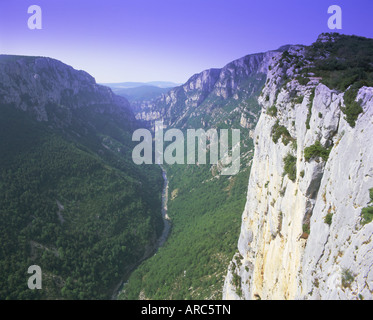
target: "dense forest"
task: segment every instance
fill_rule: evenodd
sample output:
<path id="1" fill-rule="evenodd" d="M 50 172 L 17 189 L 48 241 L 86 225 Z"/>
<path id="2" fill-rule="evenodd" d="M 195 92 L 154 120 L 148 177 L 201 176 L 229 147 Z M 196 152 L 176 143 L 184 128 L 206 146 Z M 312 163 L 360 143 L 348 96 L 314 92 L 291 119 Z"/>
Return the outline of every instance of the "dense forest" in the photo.
<path id="1" fill-rule="evenodd" d="M 24 112 L 7 105 L 0 105 L 0 284 L 0 299 L 110 299 L 116 286 L 136 263 L 152 250 L 157 237 L 162 232 L 161 204 L 162 175 L 157 165 L 136 167 L 131 160 L 130 130 L 122 125 L 126 120 L 82 109 L 75 111 L 74 119 L 84 119 L 85 125 L 77 122 L 59 129 L 49 123 L 37 122 Z M 29 265 L 41 266 L 43 290 L 29 290 L 27 285 Z M 56 106 L 50 106 L 50 110 L 58 110 Z"/>
<path id="2" fill-rule="evenodd" d="M 238 238 L 242 212 L 244 208 L 246 198 L 244 190 L 246 189 L 250 170 L 247 166 L 236 176 L 212 176 L 213 167 L 209 165 L 173 165 L 166 166 L 170 182 L 169 190 L 168 213 L 172 222 L 172 232 L 164 247 L 160 248 L 156 255 L 143 263 L 131 276 L 128 283 L 119 297 L 123 299 L 137 299 L 141 298 L 158 299 L 221 299 L 221 292 L 227 267 L 235 252 Z"/>

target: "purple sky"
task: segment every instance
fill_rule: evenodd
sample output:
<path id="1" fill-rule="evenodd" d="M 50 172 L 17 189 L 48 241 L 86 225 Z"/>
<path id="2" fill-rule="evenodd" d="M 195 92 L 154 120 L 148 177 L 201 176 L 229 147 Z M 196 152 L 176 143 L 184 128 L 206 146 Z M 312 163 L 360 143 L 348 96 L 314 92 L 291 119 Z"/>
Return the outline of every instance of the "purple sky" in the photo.
<path id="1" fill-rule="evenodd" d="M 346 34 L 353 34 L 373 38 L 373 0 L 207 0 L 30 0 L 0 0 L 0 53 L 13 54 L 47 56 L 55 58 L 76 68 L 85 70 L 95 77 L 98 82 L 149 81 L 163 80 L 184 83 L 192 74 L 214 67 L 222 67 L 231 61 L 248 54 L 275 49 L 284 44 L 312 44 L 321 32 L 329 32 L 327 21 L 329 16 L 327 12 L 328 7 L 335 4 L 341 6 L 343 13 L 343 28 L 340 32 Z M 28 7 L 35 4 L 42 8 L 43 30 L 31 30 L 27 28 Z"/>

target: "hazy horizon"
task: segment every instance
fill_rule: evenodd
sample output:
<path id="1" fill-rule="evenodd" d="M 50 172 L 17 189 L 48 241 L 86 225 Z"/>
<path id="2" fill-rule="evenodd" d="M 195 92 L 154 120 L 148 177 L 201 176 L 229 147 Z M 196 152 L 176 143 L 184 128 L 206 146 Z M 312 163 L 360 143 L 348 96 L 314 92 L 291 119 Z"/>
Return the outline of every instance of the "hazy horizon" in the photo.
<path id="1" fill-rule="evenodd" d="M 373 2 L 368 0 L 328 2 L 324 0 L 306 1 L 287 0 L 280 2 L 273 0 L 254 1 L 244 0 L 181 0 L 177 1 L 167 0 L 158 1 L 150 0 L 127 1 L 109 0 L 104 2 L 96 0 L 90 1 L 59 0 L 55 1 L 39 0 L 36 4 L 42 8 L 42 30 L 29 30 L 26 22 L 31 15 L 26 12 L 31 3 L 26 0 L 2 0 L 0 7 L 0 54 L 45 56 L 57 59 L 75 68 L 89 73 L 100 83 L 140 82 L 167 81 L 177 83 L 184 83 L 193 75 L 209 68 L 220 68 L 232 61 L 247 55 L 276 49 L 285 44 L 296 44 L 309 45 L 315 41 L 320 33 L 337 31 L 344 34 L 352 34 L 372 38 L 373 32 L 371 17 Z M 328 15 L 327 8 L 334 4 L 341 5 L 343 13 L 343 30 L 329 30 L 327 26 Z"/>

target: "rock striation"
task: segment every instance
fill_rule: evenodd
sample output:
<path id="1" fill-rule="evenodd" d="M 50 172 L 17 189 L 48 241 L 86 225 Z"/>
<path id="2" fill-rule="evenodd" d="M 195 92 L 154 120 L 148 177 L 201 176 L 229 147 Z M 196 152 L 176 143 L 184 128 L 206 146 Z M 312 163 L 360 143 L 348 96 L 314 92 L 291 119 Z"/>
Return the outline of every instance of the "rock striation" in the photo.
<path id="1" fill-rule="evenodd" d="M 280 54 L 286 47 L 277 50 L 263 53 L 248 55 L 232 62 L 220 69 L 210 69 L 194 75 L 184 84 L 173 89 L 156 100 L 144 102 L 134 107 L 134 111 L 137 119 L 146 121 L 152 124 L 157 120 L 163 119 L 166 125 L 181 128 L 190 127 L 214 127 L 218 123 L 225 122 L 231 124 L 236 121 L 244 128 L 249 128 L 250 123 L 256 123 L 259 110 L 252 106 L 257 105 L 257 101 L 253 99 L 260 91 L 264 84 L 268 67 L 272 61 L 272 57 Z"/>
<path id="2" fill-rule="evenodd" d="M 258 100 L 262 108 L 261 114 L 254 133 L 255 150 L 248 188 L 246 205 L 243 214 L 237 252 L 230 264 L 223 290 L 223 299 L 373 299 L 373 223 L 363 224 L 361 213 L 370 201 L 369 191 L 373 186 L 373 88 L 364 86 L 357 93 L 356 101 L 360 101 L 363 110 L 353 128 L 346 120 L 342 111 L 345 107 L 344 92 L 330 89 L 309 73 L 309 83 L 302 85 L 296 76 L 297 64 L 286 61 L 280 54 L 273 58 L 272 68 L 268 71 L 266 83 Z M 287 52 L 299 61 L 305 61 L 305 46 L 290 46 Z M 321 151 L 309 155 L 311 148 Z"/>

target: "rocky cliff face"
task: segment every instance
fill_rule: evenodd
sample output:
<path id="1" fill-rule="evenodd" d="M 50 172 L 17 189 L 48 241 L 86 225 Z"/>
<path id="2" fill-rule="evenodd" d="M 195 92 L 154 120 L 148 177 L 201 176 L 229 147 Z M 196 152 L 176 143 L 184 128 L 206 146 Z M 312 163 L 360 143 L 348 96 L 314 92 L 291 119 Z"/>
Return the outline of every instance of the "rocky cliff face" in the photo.
<path id="1" fill-rule="evenodd" d="M 255 151 L 248 189 L 246 206 L 242 218 L 241 232 L 238 243 L 238 251 L 231 263 L 225 282 L 223 295 L 224 299 L 373 299 L 373 245 L 372 241 L 373 223 L 364 223 L 361 214 L 362 210 L 370 202 L 369 191 L 373 186 L 373 154 L 372 150 L 373 136 L 373 88 L 364 86 L 358 92 L 356 101 L 360 100 L 362 111 L 353 128 L 346 120 L 343 112 L 345 105 L 345 92 L 333 90 L 320 83 L 320 79 L 309 74 L 309 82 L 303 85 L 296 76 L 298 64 L 278 55 L 274 59 L 274 67 L 268 73 L 268 79 L 259 100 L 263 110 L 254 133 Z M 287 52 L 298 61 L 305 61 L 305 47 L 292 45 Z"/>
<path id="2" fill-rule="evenodd" d="M 159 166 L 137 166 L 132 159 L 132 151 L 135 145 L 131 138 L 133 131 L 138 125 L 126 99 L 115 96 L 110 89 L 96 84 L 94 77 L 51 58 L 0 55 L 0 253 L 0 299 L 107 299 L 117 292 L 118 285 L 138 263 L 153 252 L 163 228 L 160 200 L 163 180 Z M 38 265 L 42 270 L 43 290 L 29 290 L 25 281 L 25 275 L 30 265 Z"/>
<path id="3" fill-rule="evenodd" d="M 62 118 L 58 114 L 64 113 L 64 118 L 65 124 L 70 124 L 72 110 L 82 108 L 89 108 L 95 112 L 102 113 L 121 114 L 128 118 L 134 118 L 130 111 L 128 101 L 124 98 L 114 95 L 109 88 L 96 84 L 95 79 L 86 72 L 76 70 L 55 59 L 40 57 L 14 56 L 0 55 L 0 100 L 2 104 L 10 105 L 27 112 L 39 121 L 53 121 L 54 118 Z"/>
<path id="4" fill-rule="evenodd" d="M 232 124 L 236 122 L 246 129 L 258 121 L 257 116 L 260 110 L 257 106 L 257 96 L 262 88 L 266 79 L 266 74 L 273 57 L 280 54 L 286 47 L 279 50 L 245 56 L 230 63 L 221 69 L 209 69 L 193 76 L 183 85 L 173 89 L 155 101 L 143 103 L 135 108 L 136 118 L 151 122 L 163 119 L 166 125 L 182 128 L 191 126 L 199 128 L 212 127 L 219 123 Z"/>

